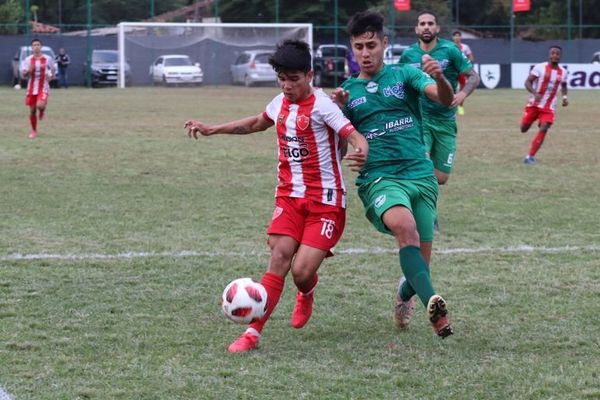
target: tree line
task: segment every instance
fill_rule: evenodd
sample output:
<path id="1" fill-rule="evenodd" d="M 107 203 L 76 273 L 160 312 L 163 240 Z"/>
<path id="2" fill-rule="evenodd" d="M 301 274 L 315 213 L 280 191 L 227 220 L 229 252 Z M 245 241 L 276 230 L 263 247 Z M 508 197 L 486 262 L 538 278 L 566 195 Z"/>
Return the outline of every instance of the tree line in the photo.
<path id="1" fill-rule="evenodd" d="M 343 27 L 351 15 L 358 11 L 372 9 L 382 12 L 391 23 L 400 30 L 407 29 L 414 25 L 416 14 L 420 11 L 426 9 L 436 12 L 439 16 L 441 25 L 447 29 L 462 28 L 469 30 L 480 36 L 496 36 L 506 33 L 511 21 L 510 14 L 512 0 L 411 0 L 412 11 L 400 13 L 393 8 L 393 0 L 338 0 L 337 14 L 332 0 L 313 0 L 309 1 L 287 0 L 213 0 L 212 4 L 203 12 L 203 16 L 217 16 L 224 22 L 255 22 L 259 23 L 276 22 L 312 23 L 317 27 L 333 27 L 336 23 Z M 87 5 L 92 4 L 92 25 L 97 26 L 114 25 L 122 21 L 142 21 L 163 13 L 194 4 L 196 0 L 29 0 L 30 16 L 45 24 L 60 25 L 65 30 L 69 30 L 69 26 L 84 26 L 87 22 Z M 531 0 L 531 12 L 515 13 L 516 36 L 529 39 L 545 39 L 551 36 L 578 37 L 579 32 L 588 38 L 600 38 L 600 8 L 597 0 Z M 0 0 L 0 22 L 4 33 L 16 33 L 20 25 L 25 23 L 25 6 L 27 2 L 23 0 Z"/>

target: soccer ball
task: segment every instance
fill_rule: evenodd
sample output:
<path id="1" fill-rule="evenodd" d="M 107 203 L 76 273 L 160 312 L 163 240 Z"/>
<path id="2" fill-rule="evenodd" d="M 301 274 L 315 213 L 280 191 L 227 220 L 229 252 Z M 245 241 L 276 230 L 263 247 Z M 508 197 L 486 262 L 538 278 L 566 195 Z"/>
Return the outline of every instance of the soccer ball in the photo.
<path id="1" fill-rule="evenodd" d="M 254 281 L 250 278 L 241 278 L 231 281 L 225 288 L 222 295 L 222 309 L 225 315 L 232 321 L 241 324 L 248 324 L 255 320 L 263 317 L 266 311 L 267 301 L 267 293 L 263 285 Z"/>

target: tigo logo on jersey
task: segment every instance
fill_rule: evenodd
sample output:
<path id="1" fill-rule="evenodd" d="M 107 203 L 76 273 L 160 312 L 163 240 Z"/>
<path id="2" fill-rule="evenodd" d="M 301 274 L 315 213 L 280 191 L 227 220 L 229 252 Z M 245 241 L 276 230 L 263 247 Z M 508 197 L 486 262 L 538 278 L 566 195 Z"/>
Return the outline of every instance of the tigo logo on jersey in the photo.
<path id="1" fill-rule="evenodd" d="M 375 81 L 372 81 L 368 82 L 365 88 L 367 92 L 372 93 L 376 93 L 378 89 L 378 83 L 374 82 Z"/>
<path id="2" fill-rule="evenodd" d="M 383 93 L 385 97 L 390 97 L 392 96 L 402 100 L 405 96 L 403 85 L 400 81 L 393 86 L 389 86 L 383 89 Z"/>
<path id="3" fill-rule="evenodd" d="M 374 204 L 376 208 L 378 208 L 382 206 L 385 203 L 386 199 L 386 195 L 381 195 L 376 199 Z"/>
<path id="4" fill-rule="evenodd" d="M 298 115 L 296 120 L 296 124 L 299 129 L 301 130 L 305 130 L 309 127 L 310 123 L 310 119 L 308 116 L 304 115 Z"/>

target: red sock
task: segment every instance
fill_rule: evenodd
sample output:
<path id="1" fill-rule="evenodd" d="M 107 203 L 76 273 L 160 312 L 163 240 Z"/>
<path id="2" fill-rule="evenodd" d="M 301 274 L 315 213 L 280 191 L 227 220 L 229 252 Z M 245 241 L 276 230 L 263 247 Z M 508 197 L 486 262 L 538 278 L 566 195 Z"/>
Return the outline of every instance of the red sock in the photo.
<path id="1" fill-rule="evenodd" d="M 309 293 L 314 289 L 317 284 L 318 280 L 318 275 L 315 273 L 312 278 L 308 285 L 304 286 L 299 286 L 297 285 L 298 290 L 305 295 Z"/>
<path id="2" fill-rule="evenodd" d="M 37 126 L 37 118 L 35 114 L 31 115 L 30 113 L 30 123 L 32 127 L 33 130 L 36 130 Z"/>
<path id="3" fill-rule="evenodd" d="M 535 155 L 541 146 L 543 142 L 545 137 L 545 133 L 544 132 L 540 130 L 535 137 L 531 143 L 530 149 L 528 155 L 532 157 L 535 156 Z"/>
<path id="4" fill-rule="evenodd" d="M 44 116 L 45 109 L 41 109 L 40 111 L 39 109 L 39 119 L 40 121 L 43 120 Z"/>
<path id="5" fill-rule="evenodd" d="M 284 287 L 285 279 L 275 274 L 269 272 L 265 272 L 260 283 L 264 286 L 267 292 L 267 310 L 263 318 L 250 324 L 250 327 L 261 333 L 263 328 L 277 304 L 279 300 Z"/>

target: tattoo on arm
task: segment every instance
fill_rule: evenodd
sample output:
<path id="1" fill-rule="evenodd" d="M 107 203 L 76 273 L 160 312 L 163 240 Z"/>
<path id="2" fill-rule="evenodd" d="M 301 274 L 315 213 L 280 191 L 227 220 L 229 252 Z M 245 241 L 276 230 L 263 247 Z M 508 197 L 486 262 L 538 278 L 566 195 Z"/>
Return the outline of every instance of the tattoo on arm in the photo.
<path id="1" fill-rule="evenodd" d="M 464 87 L 462 91 L 468 96 L 472 93 L 479 84 L 480 82 L 480 78 L 478 74 L 472 69 L 470 69 L 467 73 L 468 77 Z"/>
<path id="2" fill-rule="evenodd" d="M 231 134 L 248 134 L 252 132 L 247 126 L 236 126 L 231 130 Z"/>

